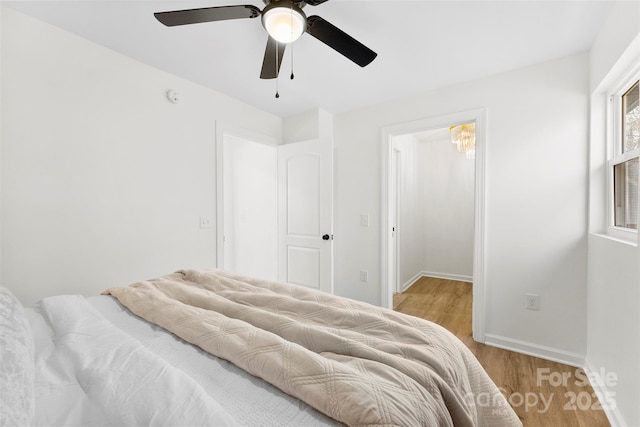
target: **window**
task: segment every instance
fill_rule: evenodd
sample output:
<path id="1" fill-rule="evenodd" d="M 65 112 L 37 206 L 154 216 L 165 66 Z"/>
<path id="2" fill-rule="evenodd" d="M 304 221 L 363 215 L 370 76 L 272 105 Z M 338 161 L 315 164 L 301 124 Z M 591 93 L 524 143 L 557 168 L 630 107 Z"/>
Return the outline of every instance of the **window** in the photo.
<path id="1" fill-rule="evenodd" d="M 612 124 L 610 170 L 612 177 L 612 219 L 611 224 L 615 228 L 626 232 L 637 231 L 639 214 L 638 209 L 639 158 L 640 154 L 640 81 L 636 80 L 624 87 L 622 91 L 612 96 L 612 110 L 611 114 Z"/>

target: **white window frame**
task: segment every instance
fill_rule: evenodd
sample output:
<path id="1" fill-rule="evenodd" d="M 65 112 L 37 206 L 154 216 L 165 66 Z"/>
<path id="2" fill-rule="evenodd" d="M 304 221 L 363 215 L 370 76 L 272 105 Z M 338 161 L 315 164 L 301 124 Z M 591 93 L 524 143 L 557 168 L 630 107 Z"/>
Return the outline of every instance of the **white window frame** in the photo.
<path id="1" fill-rule="evenodd" d="M 638 241 L 638 230 L 623 227 L 615 226 L 615 211 L 614 170 L 615 166 L 635 158 L 640 157 L 640 148 L 622 153 L 622 97 L 640 78 L 640 65 L 636 65 L 633 69 L 628 72 L 625 77 L 620 80 L 620 84 L 615 87 L 609 94 L 608 99 L 609 99 L 607 117 L 607 229 L 607 234 L 612 237 L 635 243 Z"/>

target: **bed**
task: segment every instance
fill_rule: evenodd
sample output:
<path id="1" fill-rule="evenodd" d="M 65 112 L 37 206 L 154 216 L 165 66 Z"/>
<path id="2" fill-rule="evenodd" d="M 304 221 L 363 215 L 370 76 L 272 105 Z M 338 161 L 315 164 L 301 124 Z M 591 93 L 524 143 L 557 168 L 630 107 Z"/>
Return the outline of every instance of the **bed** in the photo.
<path id="1" fill-rule="evenodd" d="M 502 394 L 463 343 L 438 325 L 404 314 L 290 284 L 272 282 L 216 270 L 185 270 L 122 287 L 109 289 L 99 296 L 64 295 L 45 298 L 34 306 L 24 309 L 7 288 L 0 288 L 0 425 L 77 426 L 331 426 L 518 426 L 522 425 Z"/>

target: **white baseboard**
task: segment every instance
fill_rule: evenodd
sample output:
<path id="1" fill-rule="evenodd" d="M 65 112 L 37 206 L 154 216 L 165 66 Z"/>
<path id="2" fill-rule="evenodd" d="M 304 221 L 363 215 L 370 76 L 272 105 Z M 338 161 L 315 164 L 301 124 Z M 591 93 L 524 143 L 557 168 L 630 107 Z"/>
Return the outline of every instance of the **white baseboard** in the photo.
<path id="1" fill-rule="evenodd" d="M 583 355 L 523 341 L 499 336 L 491 334 L 485 334 L 485 340 L 484 344 L 544 359 L 576 367 L 583 368 L 585 364 L 585 356 Z"/>
<path id="2" fill-rule="evenodd" d="M 595 382 L 590 382 L 594 390 L 594 391 L 601 400 L 601 405 L 612 427 L 624 427 L 627 425 L 615 404 L 606 404 L 609 403 L 615 403 L 615 391 L 607 389 L 606 384 Z M 586 359 L 584 369 L 589 378 L 599 378 L 602 373 L 594 368 L 591 364 L 588 359 Z M 604 402 L 600 396 L 604 396 L 605 400 Z M 609 402 L 606 399 L 610 399 Z"/>
<path id="3" fill-rule="evenodd" d="M 415 275 L 401 286 L 400 293 L 405 291 L 423 277 L 430 277 L 451 280 L 473 283 L 473 280 L 471 276 L 444 273 L 426 271 L 421 271 Z"/>
<path id="4" fill-rule="evenodd" d="M 401 286 L 400 293 L 404 292 L 420 279 L 423 275 L 421 271 L 415 275 Z"/>
<path id="5" fill-rule="evenodd" d="M 472 283 L 473 281 L 472 276 L 453 274 L 428 271 L 422 271 L 421 276 L 445 279 Z"/>
<path id="6" fill-rule="evenodd" d="M 484 344 L 556 362 L 575 367 L 584 369 L 589 378 L 595 378 L 601 373 L 594 369 L 584 355 L 557 349 L 537 344 L 490 334 L 485 334 L 485 340 Z M 402 293 L 422 277 L 431 277 L 468 282 L 472 282 L 472 277 L 422 271 L 405 283 L 402 287 Z M 626 423 L 615 405 L 608 405 L 606 401 L 601 402 L 602 407 L 612 427 L 626 427 Z M 590 382 L 595 392 L 599 396 L 610 397 L 615 403 L 615 392 L 607 389 L 606 385 L 600 383 Z"/>
<path id="7" fill-rule="evenodd" d="M 598 378 L 603 374 L 594 368 L 584 356 L 579 354 L 556 349 L 549 347 L 494 335 L 490 334 L 485 334 L 485 344 L 520 353 L 584 369 L 589 379 Z M 612 427 L 627 427 L 625 421 L 615 405 L 615 391 L 607 389 L 606 385 L 598 382 L 590 381 L 590 383 L 600 400 L 600 403 Z"/>

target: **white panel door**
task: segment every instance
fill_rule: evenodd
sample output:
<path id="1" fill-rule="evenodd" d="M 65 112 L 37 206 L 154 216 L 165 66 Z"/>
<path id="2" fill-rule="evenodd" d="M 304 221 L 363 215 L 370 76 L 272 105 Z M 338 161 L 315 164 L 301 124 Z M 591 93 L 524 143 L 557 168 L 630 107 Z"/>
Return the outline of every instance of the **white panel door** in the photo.
<path id="1" fill-rule="evenodd" d="M 333 289 L 332 252 L 333 247 L 332 222 L 332 175 L 333 145 L 331 138 L 309 141 L 278 146 L 278 184 L 279 252 L 279 280 L 294 283 L 332 293 Z"/>

